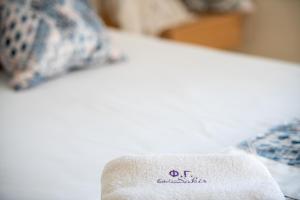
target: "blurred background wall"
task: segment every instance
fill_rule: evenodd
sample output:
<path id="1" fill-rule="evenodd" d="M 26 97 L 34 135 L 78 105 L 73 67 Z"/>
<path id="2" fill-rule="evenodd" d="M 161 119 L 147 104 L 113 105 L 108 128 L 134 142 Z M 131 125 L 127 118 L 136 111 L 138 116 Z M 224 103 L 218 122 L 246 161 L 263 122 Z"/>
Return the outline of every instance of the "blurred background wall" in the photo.
<path id="1" fill-rule="evenodd" d="M 300 63 L 300 0 L 253 0 L 255 9 L 252 13 L 246 16 L 243 26 L 243 38 L 240 47 L 236 50 L 243 53 L 284 60 L 287 61 Z M 96 9 L 100 10 L 99 6 L 101 0 L 93 0 Z"/>
<path id="2" fill-rule="evenodd" d="M 256 7 L 254 12 L 246 18 L 244 36 L 244 42 L 240 50 L 243 52 L 258 55 L 281 59 L 289 61 L 300 62 L 300 0 L 255 0 L 254 2 Z"/>

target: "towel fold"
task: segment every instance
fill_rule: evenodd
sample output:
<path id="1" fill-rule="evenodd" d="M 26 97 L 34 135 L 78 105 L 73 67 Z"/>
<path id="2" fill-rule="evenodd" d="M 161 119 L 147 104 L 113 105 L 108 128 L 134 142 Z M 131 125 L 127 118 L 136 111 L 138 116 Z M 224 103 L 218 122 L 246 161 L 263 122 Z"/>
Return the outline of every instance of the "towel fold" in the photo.
<path id="1" fill-rule="evenodd" d="M 203 200 L 283 200 L 284 197 L 277 184 L 273 179 L 268 171 L 258 160 L 251 156 L 245 155 L 160 155 L 158 156 L 126 156 L 112 161 L 106 165 L 102 175 L 102 200 Z"/>

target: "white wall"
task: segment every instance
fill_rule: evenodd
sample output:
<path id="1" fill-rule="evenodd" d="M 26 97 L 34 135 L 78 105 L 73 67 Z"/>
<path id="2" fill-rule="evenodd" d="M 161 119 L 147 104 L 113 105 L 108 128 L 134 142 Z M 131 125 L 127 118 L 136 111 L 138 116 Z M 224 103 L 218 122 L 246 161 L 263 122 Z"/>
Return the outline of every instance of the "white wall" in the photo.
<path id="1" fill-rule="evenodd" d="M 287 60 L 287 61 L 300 62 L 300 0 L 254 0 L 256 9 L 251 15 L 246 18 L 245 27 L 245 42 L 241 50 L 246 53 Z"/>

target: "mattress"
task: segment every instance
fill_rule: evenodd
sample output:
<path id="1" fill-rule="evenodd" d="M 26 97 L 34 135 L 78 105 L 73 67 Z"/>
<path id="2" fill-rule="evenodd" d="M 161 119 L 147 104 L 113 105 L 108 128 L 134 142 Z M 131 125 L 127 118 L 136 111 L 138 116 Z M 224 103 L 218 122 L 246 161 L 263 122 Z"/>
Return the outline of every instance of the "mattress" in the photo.
<path id="1" fill-rule="evenodd" d="M 79 71 L 46 83 L 27 91 L 15 92 L 8 87 L 2 73 L 0 82 L 0 199 L 19 200 L 49 199 L 79 200 L 100 199 L 100 180 L 101 172 L 106 162 L 119 156 L 129 154 L 198 153 L 213 153 L 222 151 L 230 146 L 234 146 L 244 139 L 263 133 L 271 127 L 300 117 L 300 69 L 299 65 L 220 51 L 165 41 L 157 39 L 111 31 L 111 36 L 115 44 L 127 54 L 127 61 L 109 66 L 95 66 L 88 70 Z"/>

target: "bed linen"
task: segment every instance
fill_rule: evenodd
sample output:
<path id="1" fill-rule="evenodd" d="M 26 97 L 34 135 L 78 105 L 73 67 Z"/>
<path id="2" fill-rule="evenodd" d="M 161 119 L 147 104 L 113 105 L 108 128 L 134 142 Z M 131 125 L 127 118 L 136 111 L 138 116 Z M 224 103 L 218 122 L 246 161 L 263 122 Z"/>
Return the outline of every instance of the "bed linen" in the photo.
<path id="1" fill-rule="evenodd" d="M 0 80 L 0 200 L 69 199 L 75 200 L 84 199 L 100 199 L 100 176 L 105 163 L 119 156 L 129 154 L 160 153 L 216 153 L 229 146 L 236 145 L 243 140 L 265 132 L 271 127 L 300 117 L 300 66 L 295 64 L 246 56 L 164 41 L 157 39 L 110 31 L 114 43 L 126 50 L 128 61 L 107 67 L 96 67 L 79 73 L 75 72 L 65 77 L 26 91 L 14 92 L 6 84 L 2 73 Z"/>

